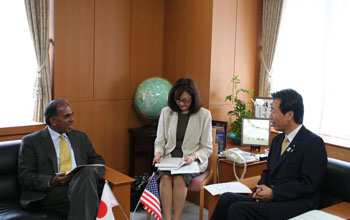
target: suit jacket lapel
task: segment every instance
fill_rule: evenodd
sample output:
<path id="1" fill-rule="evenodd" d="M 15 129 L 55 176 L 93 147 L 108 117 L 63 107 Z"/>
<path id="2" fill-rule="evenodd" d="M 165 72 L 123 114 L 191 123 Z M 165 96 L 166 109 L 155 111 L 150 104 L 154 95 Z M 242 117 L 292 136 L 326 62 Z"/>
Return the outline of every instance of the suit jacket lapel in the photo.
<path id="1" fill-rule="evenodd" d="M 271 175 L 280 163 L 281 161 L 280 151 L 276 150 L 275 150 L 271 156 L 271 160 L 270 169 L 271 169 L 270 173 Z M 285 137 L 281 135 L 279 138 L 279 140 L 277 142 L 277 146 L 281 146 L 284 138 Z"/>
<path id="2" fill-rule="evenodd" d="M 170 137 L 169 137 L 172 141 L 173 142 L 169 142 L 174 144 L 174 148 L 176 145 L 176 135 L 177 131 L 178 115 L 180 113 L 174 112 L 174 114 L 171 118 L 170 120 L 171 120 L 169 124 Z M 167 132 L 169 131 L 164 131 Z"/>
<path id="3" fill-rule="evenodd" d="M 55 148 L 50 135 L 47 127 L 42 130 L 41 141 L 42 146 L 44 150 L 50 159 L 53 165 L 55 173 L 56 172 L 58 172 L 57 157 L 56 153 Z"/>
<path id="4" fill-rule="evenodd" d="M 301 127 L 301 128 L 290 144 L 288 146 L 285 152 L 280 156 L 280 151 L 276 151 L 274 157 L 273 161 L 277 161 L 271 169 L 271 173 L 279 166 L 287 160 L 287 158 L 300 149 L 301 145 L 299 144 L 301 139 L 302 139 L 305 134 L 306 130 L 304 126 Z M 281 136 L 281 137 L 278 144 L 281 146 L 284 138 L 281 138 L 284 136 Z"/>
<path id="5" fill-rule="evenodd" d="M 186 143 L 189 139 L 191 134 L 196 132 L 192 130 L 195 129 L 193 125 L 194 125 L 194 121 L 196 117 L 196 114 L 191 114 L 189 118 L 189 119 L 185 133 L 185 136 L 184 137 L 182 146 L 186 146 Z"/>
<path id="6" fill-rule="evenodd" d="M 76 165 L 80 165 L 81 163 L 79 153 L 80 152 L 79 149 L 79 140 L 78 140 L 76 135 L 74 135 L 74 131 L 67 133 L 67 135 L 71 144 L 71 146 L 73 150 L 76 163 Z"/>

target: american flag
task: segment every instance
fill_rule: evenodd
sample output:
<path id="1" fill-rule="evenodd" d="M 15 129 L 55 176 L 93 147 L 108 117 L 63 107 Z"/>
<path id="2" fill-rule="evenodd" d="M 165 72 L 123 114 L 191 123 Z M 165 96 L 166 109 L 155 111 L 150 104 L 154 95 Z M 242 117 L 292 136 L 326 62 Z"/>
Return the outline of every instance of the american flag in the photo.
<path id="1" fill-rule="evenodd" d="M 152 214 L 157 220 L 162 220 L 161 210 L 160 205 L 159 199 L 159 195 L 157 183 L 155 178 L 153 174 L 149 183 L 142 194 L 140 198 L 140 202 L 144 205 L 144 209 L 148 212 Z"/>

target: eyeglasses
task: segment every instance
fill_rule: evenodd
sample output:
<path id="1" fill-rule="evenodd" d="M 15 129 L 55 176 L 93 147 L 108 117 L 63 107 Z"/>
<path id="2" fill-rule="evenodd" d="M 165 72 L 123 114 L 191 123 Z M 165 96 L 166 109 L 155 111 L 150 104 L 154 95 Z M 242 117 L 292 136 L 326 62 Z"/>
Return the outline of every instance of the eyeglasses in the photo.
<path id="1" fill-rule="evenodd" d="M 182 101 L 183 104 L 187 104 L 191 103 L 192 99 L 177 99 L 175 100 L 177 104 L 180 104 Z"/>

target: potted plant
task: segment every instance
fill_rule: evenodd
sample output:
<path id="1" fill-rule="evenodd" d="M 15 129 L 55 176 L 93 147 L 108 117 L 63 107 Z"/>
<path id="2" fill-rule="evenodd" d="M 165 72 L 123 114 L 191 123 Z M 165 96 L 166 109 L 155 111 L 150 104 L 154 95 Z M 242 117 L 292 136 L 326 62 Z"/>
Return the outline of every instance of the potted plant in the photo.
<path id="1" fill-rule="evenodd" d="M 230 127 L 228 136 L 237 144 L 241 145 L 241 138 L 242 118 L 245 117 L 252 117 L 253 110 L 250 108 L 252 103 L 250 100 L 252 100 L 252 98 L 254 90 L 252 89 L 248 90 L 241 88 L 237 88 L 240 83 L 238 76 L 234 76 L 231 80 L 233 84 L 233 94 L 226 96 L 225 101 L 230 100 L 228 101 L 233 101 L 234 105 L 234 109 L 228 112 L 228 115 L 233 116 L 235 120 L 230 119 L 229 123 Z M 240 92 L 242 96 L 244 93 L 249 95 L 249 101 L 245 101 L 239 98 L 239 97 Z"/>

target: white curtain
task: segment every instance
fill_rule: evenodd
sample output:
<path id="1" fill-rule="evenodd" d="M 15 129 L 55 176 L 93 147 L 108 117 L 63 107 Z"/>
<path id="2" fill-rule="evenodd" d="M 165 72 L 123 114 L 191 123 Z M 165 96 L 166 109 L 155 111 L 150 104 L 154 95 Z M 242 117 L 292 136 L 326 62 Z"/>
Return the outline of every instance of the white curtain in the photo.
<path id="1" fill-rule="evenodd" d="M 33 120 L 39 122 L 44 122 L 44 110 L 47 105 L 52 99 L 52 80 L 50 75 L 49 56 L 49 4 L 48 0 L 25 0 L 26 11 L 30 30 L 34 44 L 36 55 L 38 67 L 33 95 L 34 95 L 35 101 Z"/>
<path id="2" fill-rule="evenodd" d="M 283 0 L 263 0 L 263 10 L 262 33 L 262 42 L 261 61 L 259 79 L 259 91 L 258 93 L 260 97 L 269 97 L 271 89 L 270 90 L 271 84 L 271 68 L 274 56 L 277 37 L 279 29 L 280 19 L 283 4 Z"/>
<path id="3" fill-rule="evenodd" d="M 349 66 L 350 36 L 350 0 L 285 0 L 285 4 L 281 21 L 281 26 L 273 64 L 272 91 L 276 91 L 286 88 L 292 88 L 296 90 L 303 96 L 305 108 L 304 123 L 309 129 L 317 133 L 334 137 L 350 139 L 350 130 L 348 127 L 350 123 L 350 119 L 347 115 L 347 111 L 350 109 L 349 94 L 350 66 Z"/>

